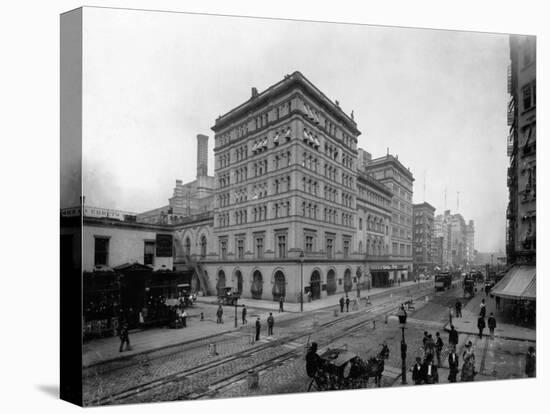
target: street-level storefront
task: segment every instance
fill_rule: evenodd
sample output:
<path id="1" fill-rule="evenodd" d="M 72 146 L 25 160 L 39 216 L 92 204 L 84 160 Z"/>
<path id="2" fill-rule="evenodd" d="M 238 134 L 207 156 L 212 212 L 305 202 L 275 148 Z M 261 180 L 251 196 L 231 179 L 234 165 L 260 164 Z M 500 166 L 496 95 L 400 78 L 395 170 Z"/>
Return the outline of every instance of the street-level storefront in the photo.
<path id="1" fill-rule="evenodd" d="M 529 326 L 534 326 L 536 322 L 536 266 L 516 265 L 510 268 L 496 285 L 491 290 L 490 295 L 496 298 L 497 307 L 497 311 L 509 316 L 514 321 L 519 324 Z"/>

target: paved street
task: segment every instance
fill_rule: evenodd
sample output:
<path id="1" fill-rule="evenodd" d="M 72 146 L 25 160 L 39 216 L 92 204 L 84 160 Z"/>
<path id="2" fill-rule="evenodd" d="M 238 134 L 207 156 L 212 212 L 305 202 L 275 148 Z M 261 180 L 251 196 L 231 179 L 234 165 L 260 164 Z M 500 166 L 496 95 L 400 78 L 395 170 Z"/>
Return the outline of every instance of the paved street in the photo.
<path id="1" fill-rule="evenodd" d="M 388 344 L 390 354 L 383 377 L 382 386 L 400 386 L 401 361 L 400 350 L 401 330 L 394 314 L 401 303 L 414 295 L 416 310 L 409 313 L 406 334 L 408 347 L 407 368 L 411 367 L 416 356 L 422 356 L 422 337 L 424 330 L 433 333 L 440 332 L 446 344 L 448 336 L 444 329 L 448 319 L 448 306 L 463 294 L 459 286 L 449 291 L 434 293 L 432 285 L 426 284 L 412 289 L 397 289 L 374 297 L 369 306 L 363 304 L 341 315 L 334 306 L 307 311 L 303 314 L 292 312 L 277 314 L 274 335 L 268 338 L 263 329 L 260 341 L 252 341 L 252 324 L 238 329 L 218 326 L 221 333 L 178 345 L 164 346 L 150 352 L 138 353 L 91 366 L 85 373 L 85 398 L 87 402 L 105 404 L 204 398 L 222 398 L 251 395 L 305 392 L 310 381 L 305 372 L 305 349 L 308 342 L 317 341 L 322 349 L 328 347 L 345 347 L 365 360 L 377 353 L 384 341 Z M 477 381 L 523 377 L 524 356 L 531 341 L 510 339 L 513 331 L 492 340 L 486 336 L 481 339 L 467 331 L 460 334 L 459 356 L 466 341 L 472 340 L 476 357 Z M 480 293 L 469 302 L 465 303 L 464 323 L 480 300 Z M 249 369 L 259 374 L 259 386 L 253 390 L 248 388 L 248 373 Z M 440 382 L 446 384 L 448 372 L 445 361 L 440 369 Z M 250 313 L 265 315 L 265 310 L 255 309 Z M 446 360 L 447 352 L 446 346 L 441 359 Z M 233 326 L 232 319 L 223 324 Z M 213 306 L 201 302 L 200 307 Z M 211 344 L 216 344 L 215 355 Z M 408 384 L 412 383 L 409 372 Z"/>

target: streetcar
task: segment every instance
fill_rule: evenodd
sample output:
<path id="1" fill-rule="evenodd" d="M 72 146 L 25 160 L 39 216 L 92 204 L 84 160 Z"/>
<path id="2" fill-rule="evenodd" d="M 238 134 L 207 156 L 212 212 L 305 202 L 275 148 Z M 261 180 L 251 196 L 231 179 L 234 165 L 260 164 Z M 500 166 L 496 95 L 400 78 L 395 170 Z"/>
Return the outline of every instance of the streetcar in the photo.
<path id="1" fill-rule="evenodd" d="M 463 297 L 465 298 L 469 297 L 470 298 L 474 296 L 475 294 L 475 279 L 472 273 L 470 273 L 465 276 L 463 280 Z"/>
<path id="2" fill-rule="evenodd" d="M 450 289 L 452 285 L 452 274 L 448 272 L 443 272 L 435 275 L 435 290 L 437 291 Z"/>

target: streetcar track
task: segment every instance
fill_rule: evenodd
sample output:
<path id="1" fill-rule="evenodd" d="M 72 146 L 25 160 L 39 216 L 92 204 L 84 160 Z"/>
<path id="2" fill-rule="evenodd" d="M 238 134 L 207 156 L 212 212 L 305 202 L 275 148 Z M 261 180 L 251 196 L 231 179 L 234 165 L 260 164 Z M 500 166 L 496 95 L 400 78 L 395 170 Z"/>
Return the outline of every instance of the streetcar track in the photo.
<path id="1" fill-rule="evenodd" d="M 238 359 L 250 357 L 264 350 L 275 346 L 297 341 L 298 339 L 303 338 L 320 329 L 325 329 L 343 322 L 350 321 L 349 314 L 314 327 L 304 332 L 262 344 L 253 349 L 245 350 L 219 360 L 211 361 L 188 370 L 184 370 L 159 379 L 128 388 L 120 393 L 99 399 L 93 402 L 100 405 L 112 403 L 116 401 L 123 401 L 131 397 L 136 396 L 144 392 L 160 388 L 197 374 L 214 369 L 222 365 Z M 200 398 L 217 392 L 226 387 L 233 385 L 236 381 L 240 381 L 249 370 L 265 370 L 291 358 L 297 357 L 304 351 L 297 348 L 288 351 L 262 362 L 253 365 L 234 374 L 211 383 L 208 390 L 202 393 L 194 391 L 180 397 L 180 399 Z M 360 329 L 369 324 L 378 317 L 391 313 L 395 308 L 396 302 L 400 302 L 400 295 L 391 300 L 371 307 L 355 314 L 351 320 L 355 320 L 366 314 L 382 311 L 382 313 L 343 328 L 342 332 L 322 341 L 330 343 Z M 416 299 L 425 296 L 426 292 L 432 289 L 427 289 L 417 293 Z"/>

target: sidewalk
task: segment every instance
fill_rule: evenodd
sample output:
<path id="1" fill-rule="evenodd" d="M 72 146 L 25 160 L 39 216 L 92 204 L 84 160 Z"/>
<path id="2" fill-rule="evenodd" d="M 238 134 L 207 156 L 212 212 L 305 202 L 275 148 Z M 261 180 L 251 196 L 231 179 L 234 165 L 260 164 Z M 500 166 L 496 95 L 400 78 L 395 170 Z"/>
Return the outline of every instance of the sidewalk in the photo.
<path id="1" fill-rule="evenodd" d="M 462 318 L 453 318 L 453 324 L 458 332 L 470 334 L 478 334 L 477 322 L 480 308 L 481 300 L 485 298 L 486 308 L 487 309 L 485 322 L 492 311 L 497 321 L 495 332 L 495 337 L 499 337 L 505 339 L 510 339 L 532 341 L 536 341 L 536 330 L 534 329 L 507 323 L 503 319 L 500 313 L 495 307 L 495 299 L 488 296 L 486 297 L 484 292 L 478 291 L 476 294 L 462 310 Z M 486 327 L 483 332 L 484 336 L 489 334 L 489 329 Z M 450 323 L 445 324 L 445 330 L 450 330 Z"/>
<path id="2" fill-rule="evenodd" d="M 187 320 L 187 328 L 173 329 L 164 327 L 130 331 L 130 337 L 131 350 L 119 352 L 120 341 L 118 337 L 111 337 L 91 340 L 83 344 L 83 367 L 87 368 L 95 365 L 120 359 L 124 359 L 141 354 L 159 350 L 173 346 L 182 345 L 206 339 L 242 329 L 251 330 L 257 316 L 262 320 L 262 328 L 265 329 L 265 321 L 269 315 L 269 311 L 261 310 L 250 307 L 247 315 L 248 324 L 243 326 L 241 318 L 241 307 L 237 312 L 238 328 L 234 327 L 234 307 L 224 306 L 223 324 L 217 324 L 215 314 L 217 307 L 206 304 L 199 304 L 188 311 L 190 315 Z M 277 321 L 290 318 L 293 314 L 285 312 L 285 313 L 275 315 Z M 199 319 L 201 311 L 205 314 L 203 322 Z"/>
<path id="3" fill-rule="evenodd" d="M 389 292 L 393 294 L 406 294 L 408 289 L 413 296 L 415 292 L 414 287 L 419 288 L 434 282 L 424 280 L 419 282 L 402 282 L 400 286 L 396 285 L 392 287 L 382 288 L 373 288 L 369 290 L 361 290 L 361 299 L 369 296 L 371 300 Z M 319 310 L 339 306 L 339 299 L 346 294 L 338 293 L 333 295 L 309 302 L 305 301 L 303 307 L 304 312 Z M 274 312 L 278 312 L 279 306 L 279 302 L 270 300 L 260 300 L 241 298 L 238 302 L 239 306 L 244 304 L 248 307 Z M 284 312 L 300 312 L 300 302 L 284 302 Z M 197 302 L 217 305 L 217 298 L 212 296 L 206 297 L 198 297 Z M 352 302 L 357 299 L 357 291 L 351 291 L 348 295 Z"/>
<path id="4" fill-rule="evenodd" d="M 215 315 L 218 306 L 216 297 L 199 297 L 194 307 L 189 309 L 188 327 L 180 329 L 158 328 L 131 331 L 129 336 L 132 350 L 119 352 L 120 341 L 118 337 L 112 337 L 91 340 L 83 344 L 83 364 L 84 368 L 120 359 L 126 359 L 137 355 L 159 350 L 173 346 L 182 345 L 236 331 L 252 331 L 255 318 L 260 317 L 262 324 L 262 329 L 265 329 L 265 322 L 270 312 L 274 314 L 276 322 L 299 317 L 300 313 L 300 303 L 284 303 L 284 313 L 278 313 L 279 303 L 265 300 L 240 299 L 237 310 L 238 328 L 234 327 L 235 308 L 231 306 L 224 306 L 224 324 L 217 324 Z M 389 293 L 407 295 L 407 290 L 412 295 L 429 281 L 416 282 L 405 282 L 398 286 L 387 288 L 374 288 L 369 291 L 361 291 L 361 297 L 369 296 L 371 300 Z M 303 304 L 305 313 L 312 312 L 328 308 L 337 308 L 341 293 Z M 241 312 L 243 303 L 248 309 L 248 325 L 241 326 Z M 350 311 L 356 298 L 356 291 L 349 295 L 352 302 L 350 306 Z M 204 312 L 204 320 L 200 321 L 200 312 Z"/>

